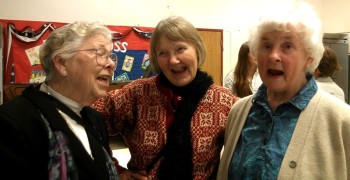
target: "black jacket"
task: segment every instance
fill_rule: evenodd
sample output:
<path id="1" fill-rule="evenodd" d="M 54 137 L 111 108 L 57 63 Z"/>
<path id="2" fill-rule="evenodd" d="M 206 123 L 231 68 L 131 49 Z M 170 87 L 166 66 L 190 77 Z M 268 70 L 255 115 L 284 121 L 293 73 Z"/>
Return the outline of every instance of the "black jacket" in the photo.
<path id="1" fill-rule="evenodd" d="M 1 167 L 0 179 L 48 179 L 48 132 L 41 115 L 42 114 L 46 117 L 53 131 L 58 130 L 64 132 L 68 140 L 68 145 L 73 157 L 78 170 L 79 179 L 108 179 L 108 171 L 106 165 L 106 159 L 102 147 L 109 151 L 108 135 L 105 123 L 101 115 L 96 111 L 89 107 L 85 107 L 86 116 L 83 120 L 67 107 L 54 98 L 38 90 L 40 85 L 36 87 L 30 86 L 23 91 L 22 95 L 0 106 L 0 166 Z M 62 117 L 57 111 L 57 108 L 69 115 L 77 116 L 73 118 L 86 129 L 92 153 L 95 159 L 93 161 L 85 150 L 82 144 L 70 129 Z"/>

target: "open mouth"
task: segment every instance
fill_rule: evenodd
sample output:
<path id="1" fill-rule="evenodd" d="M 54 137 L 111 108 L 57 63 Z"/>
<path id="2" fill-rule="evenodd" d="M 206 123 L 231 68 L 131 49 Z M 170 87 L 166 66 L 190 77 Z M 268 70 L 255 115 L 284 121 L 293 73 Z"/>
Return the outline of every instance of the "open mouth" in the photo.
<path id="1" fill-rule="evenodd" d="M 184 67 L 180 67 L 178 68 L 172 69 L 170 70 L 174 73 L 181 73 L 185 71 L 187 69 Z"/>
<path id="2" fill-rule="evenodd" d="M 110 76 L 101 76 L 97 78 L 98 81 L 105 84 L 109 84 L 109 82 Z"/>
<path id="3" fill-rule="evenodd" d="M 272 76 L 279 76 L 284 74 L 284 72 L 279 70 L 270 70 L 272 69 L 268 70 L 268 74 Z"/>

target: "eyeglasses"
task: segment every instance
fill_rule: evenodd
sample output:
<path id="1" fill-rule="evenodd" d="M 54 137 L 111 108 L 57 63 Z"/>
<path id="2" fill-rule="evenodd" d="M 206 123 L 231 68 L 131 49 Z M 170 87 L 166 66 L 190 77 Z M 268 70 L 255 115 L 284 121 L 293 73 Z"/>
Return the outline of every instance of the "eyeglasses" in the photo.
<path id="1" fill-rule="evenodd" d="M 116 65 L 118 61 L 118 58 L 116 54 L 114 53 L 110 53 L 104 48 L 97 48 L 99 49 L 93 48 L 95 49 L 85 49 L 73 51 L 70 53 L 81 51 L 95 51 L 96 56 L 96 60 L 97 64 L 103 66 L 107 64 L 108 63 L 108 59 L 111 59 Z"/>

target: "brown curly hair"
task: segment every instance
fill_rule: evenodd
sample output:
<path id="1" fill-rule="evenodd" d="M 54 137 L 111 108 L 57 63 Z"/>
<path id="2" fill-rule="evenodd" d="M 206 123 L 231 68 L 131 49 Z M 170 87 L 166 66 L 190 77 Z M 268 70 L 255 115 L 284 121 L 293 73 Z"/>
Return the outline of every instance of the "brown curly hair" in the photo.
<path id="1" fill-rule="evenodd" d="M 338 62 L 338 59 L 336 54 L 331 48 L 327 47 L 325 47 L 325 52 L 324 50 L 323 56 L 317 69 L 320 73 L 319 76 L 322 77 L 330 77 L 336 72 L 340 70 L 341 70 L 341 68 Z"/>

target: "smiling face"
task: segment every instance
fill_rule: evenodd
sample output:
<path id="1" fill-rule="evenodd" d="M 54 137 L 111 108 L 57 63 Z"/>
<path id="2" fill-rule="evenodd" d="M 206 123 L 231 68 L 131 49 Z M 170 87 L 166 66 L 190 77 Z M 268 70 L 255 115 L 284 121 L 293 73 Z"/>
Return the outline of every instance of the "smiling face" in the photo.
<path id="1" fill-rule="evenodd" d="M 268 91 L 268 96 L 271 97 L 278 96 L 284 98 L 290 98 L 294 96 L 307 82 L 306 75 L 306 69 L 308 65 L 312 63 L 312 59 L 307 56 L 304 48 L 301 43 L 299 38 L 292 32 L 273 31 L 263 34 L 259 42 L 257 51 L 258 67 L 260 76 L 262 80 L 267 87 Z"/>
<path id="2" fill-rule="evenodd" d="M 162 35 L 159 42 L 159 45 L 156 50 L 157 58 L 159 66 L 161 70 L 170 82 L 174 85 L 179 87 L 188 85 L 195 78 L 198 66 L 197 55 L 195 47 L 192 43 L 180 41 L 172 41 Z"/>
<path id="3" fill-rule="evenodd" d="M 70 98 L 83 105 L 87 105 L 106 95 L 108 91 L 109 81 L 113 73 L 115 67 L 115 63 L 109 58 L 106 65 L 102 66 L 96 63 L 96 51 L 77 51 L 75 55 L 70 59 L 64 60 L 64 66 L 67 73 L 64 77 L 64 81 L 66 86 L 65 90 L 63 90 L 65 95 Z M 112 45 L 110 41 L 102 35 L 98 34 L 85 40 L 83 44 L 79 49 L 81 50 L 88 49 L 95 49 L 101 48 L 105 49 L 105 52 L 111 52 L 112 48 Z M 104 58 L 99 55 L 103 55 L 98 53 L 97 58 Z"/>

